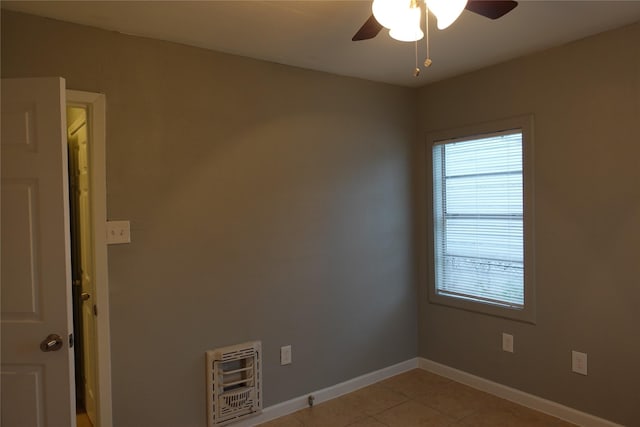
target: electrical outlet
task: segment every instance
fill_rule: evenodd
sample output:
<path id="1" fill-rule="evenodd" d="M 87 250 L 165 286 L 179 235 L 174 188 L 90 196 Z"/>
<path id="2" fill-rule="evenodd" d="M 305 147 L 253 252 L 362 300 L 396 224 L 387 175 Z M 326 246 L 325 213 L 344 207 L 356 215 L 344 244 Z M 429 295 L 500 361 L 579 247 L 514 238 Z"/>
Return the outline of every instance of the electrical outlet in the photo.
<path id="1" fill-rule="evenodd" d="M 572 371 L 579 374 L 587 376 L 587 354 L 582 352 L 572 351 Z"/>
<path id="2" fill-rule="evenodd" d="M 513 335 L 504 333 L 502 335 L 502 349 L 503 351 L 513 353 L 514 351 L 514 339 Z"/>
<path id="3" fill-rule="evenodd" d="M 291 345 L 286 345 L 288 346 L 282 346 L 280 350 L 280 353 L 281 365 L 287 365 L 292 363 L 292 352 Z"/>

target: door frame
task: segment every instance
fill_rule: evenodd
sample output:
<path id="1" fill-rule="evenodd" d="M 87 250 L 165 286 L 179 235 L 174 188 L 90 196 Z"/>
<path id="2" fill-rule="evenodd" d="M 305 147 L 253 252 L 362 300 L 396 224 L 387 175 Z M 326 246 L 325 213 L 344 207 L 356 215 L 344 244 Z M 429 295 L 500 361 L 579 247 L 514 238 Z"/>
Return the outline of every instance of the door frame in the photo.
<path id="1" fill-rule="evenodd" d="M 106 232 L 106 98 L 104 94 L 66 89 L 66 105 L 86 108 L 89 134 L 89 156 L 91 188 L 90 196 L 91 214 L 93 233 L 92 243 L 93 247 L 95 280 L 95 302 L 97 306 L 98 314 L 96 318 L 96 347 L 95 356 L 96 360 L 97 396 L 97 427 L 113 427 L 112 410 L 111 367 L 108 272 L 108 264 Z"/>

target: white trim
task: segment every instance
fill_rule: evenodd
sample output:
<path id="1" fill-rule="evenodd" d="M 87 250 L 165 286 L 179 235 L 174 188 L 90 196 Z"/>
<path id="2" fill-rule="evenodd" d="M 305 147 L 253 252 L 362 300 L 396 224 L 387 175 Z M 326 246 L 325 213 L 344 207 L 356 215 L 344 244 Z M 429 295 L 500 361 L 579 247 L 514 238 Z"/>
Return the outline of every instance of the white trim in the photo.
<path id="1" fill-rule="evenodd" d="M 313 394 L 315 405 L 327 401 L 415 368 L 419 368 L 445 377 L 455 381 L 486 392 L 518 404 L 581 426 L 590 427 L 623 427 L 613 422 L 557 403 L 468 373 L 424 358 L 418 357 L 320 390 L 265 408 L 258 416 L 232 424 L 236 427 L 250 427 L 270 421 L 308 407 L 308 396 Z"/>
<path id="2" fill-rule="evenodd" d="M 95 283 L 95 300 L 98 306 L 98 315 L 96 319 L 97 348 L 96 357 L 97 361 L 96 365 L 98 386 L 97 395 L 97 427 L 112 427 L 111 355 L 110 348 L 110 334 L 107 249 L 106 242 L 106 99 L 104 94 L 71 90 L 66 90 L 67 105 L 86 107 L 87 111 L 87 119 L 90 124 L 89 128 L 91 149 L 89 149 L 91 181 L 91 207 L 93 232 Z"/>
<path id="3" fill-rule="evenodd" d="M 618 424 L 592 415 L 528 393 L 491 381 L 457 369 L 423 358 L 418 358 L 418 367 L 422 369 L 445 377 L 455 381 L 486 392 L 521 405 L 581 426 L 596 427 L 622 427 Z"/>
<path id="4" fill-rule="evenodd" d="M 452 140 L 461 141 L 497 134 L 506 131 L 519 129 L 522 133 L 523 155 L 522 173 L 523 181 L 524 271 L 524 307 L 518 309 L 496 304 L 491 304 L 470 299 L 459 298 L 437 292 L 435 259 L 436 255 L 435 245 L 437 238 L 433 224 L 436 219 L 434 213 L 435 197 L 429 197 L 428 221 L 433 226 L 428 227 L 427 234 L 428 265 L 430 273 L 428 280 L 428 297 L 430 303 L 438 304 L 534 324 L 536 323 L 535 280 L 533 268 L 528 267 L 535 265 L 534 255 L 535 251 L 534 230 L 534 146 L 534 117 L 531 113 L 518 116 L 481 123 L 430 132 L 426 135 L 426 161 L 427 169 L 432 172 L 427 174 L 427 185 L 433 192 L 433 151 L 432 147 Z"/>
<path id="5" fill-rule="evenodd" d="M 249 427 L 270 421 L 308 407 L 308 396 L 313 395 L 315 405 L 338 397 L 407 371 L 418 368 L 418 359 L 414 358 L 358 377 L 317 391 L 312 391 L 306 394 L 275 405 L 265 408 L 260 415 L 249 419 L 234 423 L 232 427 Z"/>

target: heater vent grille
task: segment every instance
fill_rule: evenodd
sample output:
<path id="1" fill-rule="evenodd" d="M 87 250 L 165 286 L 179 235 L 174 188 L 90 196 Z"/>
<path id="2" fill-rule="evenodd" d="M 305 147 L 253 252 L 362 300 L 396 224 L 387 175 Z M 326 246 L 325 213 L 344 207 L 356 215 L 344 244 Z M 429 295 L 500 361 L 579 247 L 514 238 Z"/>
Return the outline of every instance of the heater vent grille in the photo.
<path id="1" fill-rule="evenodd" d="M 220 426 L 261 413 L 262 407 L 261 358 L 261 341 L 255 341 L 242 344 L 206 351 L 207 381 L 208 422 L 208 427 Z"/>

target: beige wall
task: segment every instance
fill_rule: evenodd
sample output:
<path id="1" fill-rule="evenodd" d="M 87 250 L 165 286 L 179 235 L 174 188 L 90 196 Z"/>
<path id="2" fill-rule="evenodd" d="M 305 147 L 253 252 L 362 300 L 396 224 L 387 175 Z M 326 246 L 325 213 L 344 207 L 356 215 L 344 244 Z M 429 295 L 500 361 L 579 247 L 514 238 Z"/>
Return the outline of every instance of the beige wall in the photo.
<path id="1" fill-rule="evenodd" d="M 520 323 L 426 303 L 428 273 L 424 243 L 420 251 L 420 355 L 518 389 L 627 425 L 640 425 L 640 349 L 638 307 L 640 298 L 640 97 L 640 23 L 561 47 L 424 87 L 419 92 L 420 133 L 478 123 L 525 114 L 533 114 L 535 121 L 535 268 L 537 299 L 537 325 Z M 589 375 L 585 377 L 570 372 L 572 349 L 588 353 Z M 428 194 L 430 170 L 420 160 L 418 195 Z M 501 332 L 515 334 L 515 354 L 501 352 Z M 422 197 L 420 218 L 425 218 L 431 199 Z M 425 237 L 427 224 L 423 219 L 417 232 Z M 424 147 L 421 143 L 416 157 L 424 159 Z"/>
<path id="2" fill-rule="evenodd" d="M 109 247 L 114 426 L 201 426 L 205 424 L 204 350 L 260 338 L 263 343 L 265 405 L 271 405 L 417 356 L 417 325 L 412 251 L 410 151 L 415 138 L 415 91 L 273 64 L 2 11 L 2 77 L 64 76 L 68 88 L 106 93 L 107 103 L 107 156 L 108 218 L 131 220 L 132 244 Z M 293 345 L 293 365 L 279 366 L 279 346 Z"/>

